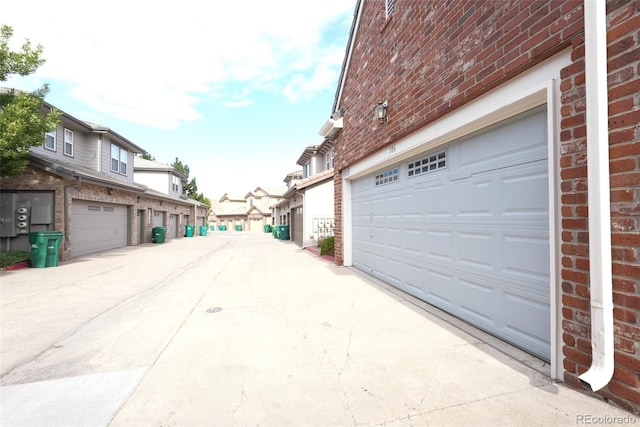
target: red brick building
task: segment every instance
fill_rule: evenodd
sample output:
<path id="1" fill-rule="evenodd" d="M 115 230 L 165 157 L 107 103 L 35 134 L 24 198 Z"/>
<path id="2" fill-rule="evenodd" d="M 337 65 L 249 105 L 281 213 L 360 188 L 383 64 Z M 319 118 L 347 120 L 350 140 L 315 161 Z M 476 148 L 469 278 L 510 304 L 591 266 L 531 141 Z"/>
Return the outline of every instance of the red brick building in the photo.
<path id="1" fill-rule="evenodd" d="M 355 267 L 459 317 L 551 363 L 550 376 L 581 390 L 594 389 L 597 395 L 638 414 L 640 410 L 640 214 L 640 2 L 608 0 L 604 9 L 596 0 L 574 1 L 471 1 L 358 0 L 331 120 L 343 119 L 343 128 L 335 138 L 336 263 Z M 579 377 L 592 367 L 603 384 L 595 386 L 592 376 Z"/>

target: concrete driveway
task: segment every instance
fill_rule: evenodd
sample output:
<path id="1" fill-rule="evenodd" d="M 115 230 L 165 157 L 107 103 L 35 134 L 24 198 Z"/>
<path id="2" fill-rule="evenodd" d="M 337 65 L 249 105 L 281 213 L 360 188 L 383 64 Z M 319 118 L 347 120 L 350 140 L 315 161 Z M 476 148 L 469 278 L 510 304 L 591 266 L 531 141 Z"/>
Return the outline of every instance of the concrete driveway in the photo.
<path id="1" fill-rule="evenodd" d="M 0 386 L 0 424 L 4 426 L 391 426 L 421 425 L 440 426 L 573 426 L 614 419 L 640 423 L 627 412 L 547 379 L 544 364 L 481 333 L 468 334 L 434 309 L 422 309 L 415 302 L 350 269 L 338 267 L 271 235 L 229 231 L 160 243 L 120 249 L 61 263 L 58 267 L 0 272 Z"/>

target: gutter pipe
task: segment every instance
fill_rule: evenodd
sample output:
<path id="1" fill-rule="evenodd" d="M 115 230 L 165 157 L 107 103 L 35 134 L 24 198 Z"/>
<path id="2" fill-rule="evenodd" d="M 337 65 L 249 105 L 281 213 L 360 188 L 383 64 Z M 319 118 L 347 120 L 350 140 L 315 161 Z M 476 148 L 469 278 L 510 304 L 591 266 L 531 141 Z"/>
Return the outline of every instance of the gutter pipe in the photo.
<path id="1" fill-rule="evenodd" d="M 607 56 L 606 3 L 600 0 L 584 0 L 586 103 L 588 191 L 590 273 L 592 363 L 588 371 L 579 376 L 580 383 L 591 391 L 598 391 L 607 385 L 613 376 L 614 359 L 613 301 L 611 254 L 610 193 L 609 177 Z"/>

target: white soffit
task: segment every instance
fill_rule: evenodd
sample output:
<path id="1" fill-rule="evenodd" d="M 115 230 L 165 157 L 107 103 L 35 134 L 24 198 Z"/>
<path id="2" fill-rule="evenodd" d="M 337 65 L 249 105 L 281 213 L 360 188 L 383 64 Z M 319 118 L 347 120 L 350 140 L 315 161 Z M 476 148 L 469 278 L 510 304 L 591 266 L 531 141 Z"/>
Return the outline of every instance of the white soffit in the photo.
<path id="1" fill-rule="evenodd" d="M 335 136 L 339 130 L 343 129 L 343 119 L 341 116 L 339 119 L 335 120 L 331 118 L 327 120 L 318 133 L 325 138 L 331 138 Z"/>

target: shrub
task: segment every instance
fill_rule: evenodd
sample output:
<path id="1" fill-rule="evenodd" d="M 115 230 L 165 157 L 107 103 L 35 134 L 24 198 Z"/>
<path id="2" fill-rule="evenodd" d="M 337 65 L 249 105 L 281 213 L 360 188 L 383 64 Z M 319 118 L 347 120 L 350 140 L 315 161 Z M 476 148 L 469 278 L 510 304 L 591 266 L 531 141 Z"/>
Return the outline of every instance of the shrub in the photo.
<path id="1" fill-rule="evenodd" d="M 332 236 L 333 237 L 328 237 L 322 240 L 320 244 L 320 254 L 323 255 L 334 255 L 334 237 Z"/>
<path id="2" fill-rule="evenodd" d="M 0 268 L 4 268 L 16 263 L 22 262 L 30 259 L 30 252 L 20 251 L 0 251 Z"/>

